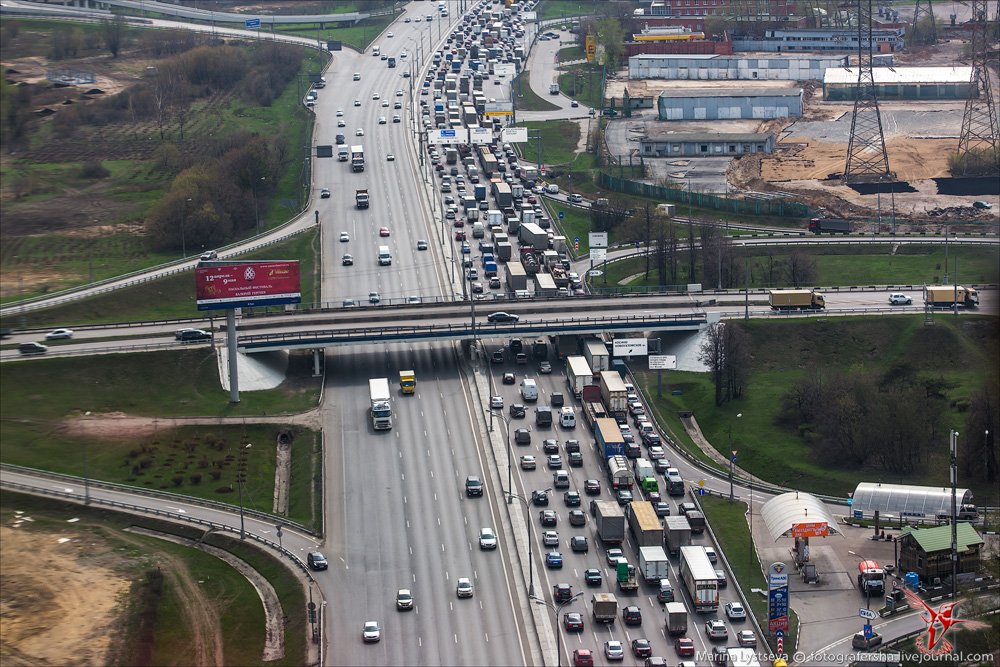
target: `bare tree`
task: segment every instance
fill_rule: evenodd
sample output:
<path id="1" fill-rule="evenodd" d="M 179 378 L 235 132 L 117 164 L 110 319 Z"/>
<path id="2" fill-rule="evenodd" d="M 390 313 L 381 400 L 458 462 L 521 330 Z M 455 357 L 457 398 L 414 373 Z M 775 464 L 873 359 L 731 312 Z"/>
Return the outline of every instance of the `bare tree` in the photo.
<path id="1" fill-rule="evenodd" d="M 591 218 L 592 228 L 596 231 L 610 231 L 614 229 L 629 217 L 628 214 L 629 208 L 627 200 L 619 196 L 608 198 L 608 205 L 597 207 L 591 207 Z"/>
<path id="2" fill-rule="evenodd" d="M 715 403 L 719 407 L 725 402 L 737 399 L 742 397 L 750 370 L 751 359 L 748 338 L 738 324 L 718 322 L 708 326 L 705 339 L 701 346 L 698 358 L 709 367 L 715 389 Z"/>
<path id="3" fill-rule="evenodd" d="M 105 46 L 114 59 L 118 57 L 126 35 L 125 20 L 123 14 L 116 14 L 113 19 L 102 21 L 102 29 L 101 31 Z"/>
<path id="4" fill-rule="evenodd" d="M 1000 411 L 997 406 L 999 393 L 997 385 L 980 387 L 972 396 L 963 435 L 960 439 L 963 449 L 963 461 L 967 475 L 994 484 L 1000 476 L 1000 456 L 997 445 L 997 432 L 1000 427 Z"/>
<path id="5" fill-rule="evenodd" d="M 791 252 L 789 256 L 788 269 L 788 276 L 789 284 L 796 286 L 809 285 L 814 284 L 816 277 L 816 263 L 814 257 L 800 250 L 796 249 Z"/>

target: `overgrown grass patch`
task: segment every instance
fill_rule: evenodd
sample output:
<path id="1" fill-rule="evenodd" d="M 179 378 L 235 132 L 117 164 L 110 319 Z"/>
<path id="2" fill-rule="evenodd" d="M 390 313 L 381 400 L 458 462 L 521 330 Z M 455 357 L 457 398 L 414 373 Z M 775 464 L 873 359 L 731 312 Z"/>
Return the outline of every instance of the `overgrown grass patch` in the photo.
<path id="1" fill-rule="evenodd" d="M 561 91 L 565 94 L 587 106 L 598 109 L 602 106 L 603 85 L 602 68 L 595 64 L 585 64 L 581 63 L 562 68 L 558 78 Z"/>
<path id="2" fill-rule="evenodd" d="M 530 85 L 530 70 L 524 70 L 512 81 L 512 88 L 515 92 L 515 107 L 517 110 L 532 111 L 549 111 L 558 109 L 559 107 L 536 94 Z"/>
<path id="3" fill-rule="evenodd" d="M 609 8 L 608 4 L 602 0 L 543 0 L 536 8 L 540 20 L 545 20 L 569 17 L 584 17 L 592 15 L 605 15 Z"/>
<path id="4" fill-rule="evenodd" d="M 535 159 L 538 154 L 538 142 L 541 141 L 542 164 L 578 171 L 594 168 L 594 157 L 590 153 L 577 153 L 581 130 L 576 122 L 565 120 L 555 121 L 529 121 L 520 124 L 529 129 L 529 139 L 522 149 L 522 154 L 528 159 Z"/>

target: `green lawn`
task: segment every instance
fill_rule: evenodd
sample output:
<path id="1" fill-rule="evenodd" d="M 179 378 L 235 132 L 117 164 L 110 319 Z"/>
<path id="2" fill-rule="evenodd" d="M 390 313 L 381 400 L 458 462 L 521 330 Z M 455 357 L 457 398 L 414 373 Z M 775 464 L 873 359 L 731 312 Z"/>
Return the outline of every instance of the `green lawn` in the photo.
<path id="1" fill-rule="evenodd" d="M 535 111 L 547 111 L 558 109 L 558 106 L 537 95 L 530 86 L 530 71 L 525 70 L 513 80 L 513 88 L 516 92 L 515 103 L 516 110 Z"/>
<path id="2" fill-rule="evenodd" d="M 597 14 L 604 15 L 609 5 L 603 0 L 543 0 L 536 7 L 540 20 L 546 20 L 567 17 L 583 17 Z"/>
<path id="3" fill-rule="evenodd" d="M 532 160 L 538 153 L 538 136 L 541 136 L 542 163 L 551 166 L 558 166 L 562 169 L 571 169 L 575 171 L 590 169 L 594 167 L 594 157 L 588 153 L 576 153 L 581 131 L 577 123 L 565 120 L 533 121 L 520 123 L 529 130 L 529 140 L 522 149 L 522 154 Z"/>
<path id="4" fill-rule="evenodd" d="M 740 324 L 750 335 L 753 363 L 744 398 L 717 408 L 714 403 L 714 390 L 707 374 L 674 371 L 667 374 L 663 397 L 656 397 L 656 373 L 638 370 L 639 381 L 645 386 L 658 419 L 672 431 L 683 446 L 692 447 L 676 416 L 679 411 L 693 411 L 708 441 L 723 454 L 730 450 L 729 434 L 732 427 L 732 448 L 740 451 L 740 466 L 771 483 L 844 497 L 862 478 L 885 478 L 885 473 L 860 469 L 837 469 L 815 463 L 804 440 L 796 433 L 774 425 L 785 393 L 807 373 L 831 374 L 857 368 L 883 372 L 904 360 L 914 365 L 920 377 L 942 378 L 952 385 L 946 391 L 945 428 L 962 428 L 965 416 L 957 410 L 994 370 L 997 347 L 995 320 L 985 316 L 967 316 L 958 321 L 943 317 L 936 318 L 934 327 L 926 326 L 922 315 L 877 318 L 836 318 L 773 322 L 754 320 Z M 941 485 L 947 483 L 946 463 L 941 452 L 929 460 L 926 473 L 891 480 L 900 483 Z M 974 492 L 996 501 L 996 491 L 971 485 Z M 951 351 L 947 356 L 936 353 L 944 348 Z M 682 395 L 672 395 L 670 390 L 680 390 Z"/>
<path id="5" fill-rule="evenodd" d="M 560 233 L 566 237 L 571 247 L 571 252 L 579 257 L 589 255 L 589 248 L 588 235 L 591 230 L 591 223 L 589 211 L 552 200 L 546 200 L 548 208 L 552 214 L 553 221 L 560 230 Z M 580 237 L 580 247 L 577 252 L 572 249 L 573 242 L 576 237 Z M 564 216 L 563 220 L 558 220 L 558 214 L 561 210 Z"/>
<path id="6" fill-rule="evenodd" d="M 747 504 L 740 502 L 729 503 L 727 499 L 706 495 L 699 499 L 708 521 L 719 543 L 719 547 L 726 557 L 733 574 L 747 598 L 750 609 L 762 627 L 767 628 L 768 607 L 766 598 L 759 594 L 751 592 L 753 588 L 766 589 L 767 585 L 759 559 L 752 547 L 746 514 Z M 786 654 L 792 656 L 795 652 L 795 641 L 797 636 L 798 618 L 794 611 L 790 610 L 790 627 L 783 647 Z M 757 536 L 758 541 L 762 540 L 762 536 Z M 764 639 L 774 641 L 768 636 Z M 772 651 L 776 648 L 771 646 Z"/>
<path id="7" fill-rule="evenodd" d="M 602 105 L 602 67 L 595 64 L 576 64 L 562 69 L 559 78 L 560 90 L 565 94 L 592 108 L 600 109 Z"/>
<path id="8" fill-rule="evenodd" d="M 816 261 L 816 285 L 915 285 L 939 283 L 942 279 L 945 260 L 945 250 L 943 246 L 900 245 L 894 249 L 883 245 L 871 246 L 811 246 L 805 249 Z M 950 275 L 955 275 L 956 261 L 960 282 L 990 284 L 1000 282 L 1000 257 L 996 248 L 954 245 L 948 249 Z M 774 283 L 769 280 L 772 259 L 765 253 L 774 252 L 773 261 L 787 263 L 790 250 L 779 247 L 768 249 L 750 246 L 751 288 L 781 287 L 786 283 L 777 270 Z M 629 276 L 644 272 L 645 261 L 642 257 L 613 263 L 609 269 L 608 280 L 616 283 Z M 656 286 L 662 284 L 654 268 L 647 281 L 641 278 L 629 282 L 629 286 Z M 679 224 L 678 236 L 687 238 L 687 225 Z"/>
<path id="9" fill-rule="evenodd" d="M 580 45 L 575 45 L 560 49 L 557 53 L 557 58 L 560 63 L 570 61 L 580 60 L 585 58 L 585 51 Z"/>
<path id="10" fill-rule="evenodd" d="M 20 328 L 58 326 L 196 317 L 207 318 L 209 311 L 198 311 L 195 302 L 193 270 L 155 281 L 113 291 L 105 294 L 3 319 L 2 326 Z M 241 257 L 240 260 L 299 259 L 302 297 L 303 303 L 317 302 L 319 285 L 314 274 L 319 262 L 318 231 L 306 231 L 287 241 Z M 216 315 L 216 322 L 221 322 L 225 315 Z"/>

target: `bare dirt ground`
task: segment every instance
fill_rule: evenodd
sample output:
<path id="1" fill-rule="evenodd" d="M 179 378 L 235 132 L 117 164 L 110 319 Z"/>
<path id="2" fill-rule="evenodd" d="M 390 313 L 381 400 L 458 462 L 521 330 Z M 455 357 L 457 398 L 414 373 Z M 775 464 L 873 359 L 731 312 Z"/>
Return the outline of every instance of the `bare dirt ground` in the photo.
<path id="1" fill-rule="evenodd" d="M 126 556 L 107 550 L 108 545 L 91 535 L 68 528 L 62 532 L 27 531 L 16 527 L 31 519 L 23 516 L 11 526 L 0 526 L 0 543 L 2 550 L 0 573 L 3 595 L 0 599 L 0 615 L 3 631 L 0 635 L 0 663 L 6 666 L 37 665 L 102 665 L 107 663 L 107 652 L 119 620 L 120 602 L 129 589 L 130 581 L 121 575 L 117 567 Z"/>

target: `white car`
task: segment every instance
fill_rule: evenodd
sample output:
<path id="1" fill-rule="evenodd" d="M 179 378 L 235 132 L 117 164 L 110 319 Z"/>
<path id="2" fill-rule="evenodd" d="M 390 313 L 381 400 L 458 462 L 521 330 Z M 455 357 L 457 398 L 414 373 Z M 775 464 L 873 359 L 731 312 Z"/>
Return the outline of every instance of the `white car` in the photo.
<path id="1" fill-rule="evenodd" d="M 705 626 L 705 634 L 710 639 L 726 639 L 728 636 L 728 630 L 724 622 L 718 619 L 706 621 Z"/>
<path id="2" fill-rule="evenodd" d="M 364 130 L 361 128 L 357 128 L 355 133 L 357 137 L 358 136 L 364 136 Z"/>
<path id="3" fill-rule="evenodd" d="M 380 98 L 380 93 L 376 92 L 372 94 L 372 100 L 379 100 Z"/>
<path id="4" fill-rule="evenodd" d="M 912 305 L 912 299 L 910 296 L 900 293 L 891 293 L 889 296 L 889 303 L 892 305 Z"/>
<path id="5" fill-rule="evenodd" d="M 490 401 L 490 409 L 503 409 L 504 404 L 502 396 L 491 396 Z"/>
<path id="6" fill-rule="evenodd" d="M 605 655 L 608 660 L 624 660 L 624 649 L 622 643 L 616 640 L 605 641 Z"/>
<path id="7" fill-rule="evenodd" d="M 492 528 L 488 527 L 483 527 L 480 531 L 479 543 L 481 550 L 492 550 L 497 548 L 497 538 Z"/>
<path id="8" fill-rule="evenodd" d="M 362 106 L 360 100 L 355 100 L 353 106 L 358 107 Z"/>
<path id="9" fill-rule="evenodd" d="M 337 117 L 343 117 L 344 115 L 343 109 L 337 109 L 336 114 Z"/>
<path id="10" fill-rule="evenodd" d="M 466 598 L 473 597 L 474 593 L 473 583 L 468 578 L 462 577 L 457 580 L 456 589 L 457 598 Z"/>
<path id="11" fill-rule="evenodd" d="M 353 80 L 356 81 L 360 81 L 361 77 L 360 73 L 357 73 L 357 72 L 353 74 Z"/>
<path id="12" fill-rule="evenodd" d="M 394 37 L 394 33 L 392 32 L 388 32 L 386 36 L 388 37 L 386 38 L 392 38 Z"/>
<path id="13" fill-rule="evenodd" d="M 394 154 L 390 153 L 386 156 L 387 161 L 395 161 L 395 159 Z"/>
<path id="14" fill-rule="evenodd" d="M 46 340 L 69 339 L 73 337 L 73 332 L 71 329 L 61 328 L 60 329 L 56 329 L 46 334 L 45 337 Z"/>
<path id="15" fill-rule="evenodd" d="M 380 116 L 378 119 L 378 123 L 379 125 L 383 125 L 387 124 L 387 120 L 385 116 Z"/>
<path id="16" fill-rule="evenodd" d="M 397 89 L 396 93 L 395 94 L 396 97 L 403 97 L 404 94 L 402 89 Z"/>
<path id="17" fill-rule="evenodd" d="M 742 604 L 738 602 L 730 602 L 725 605 L 725 611 L 727 618 L 731 621 L 741 621 L 746 620 L 746 611 Z"/>
<path id="18" fill-rule="evenodd" d="M 380 627 L 377 621 L 365 621 L 363 629 L 363 639 L 365 643 L 370 643 L 379 642 L 381 637 L 381 632 Z"/>
<path id="19" fill-rule="evenodd" d="M 342 119 L 338 119 L 337 123 L 337 127 L 342 128 L 342 127 L 346 127 L 346 123 L 344 119 L 340 118 Z"/>
<path id="20" fill-rule="evenodd" d="M 401 118 L 399 114 L 394 114 L 392 120 L 393 123 L 401 123 Z"/>
<path id="21" fill-rule="evenodd" d="M 350 237 L 348 233 L 346 232 L 341 232 L 339 238 L 340 242 L 348 242 L 350 241 Z"/>

